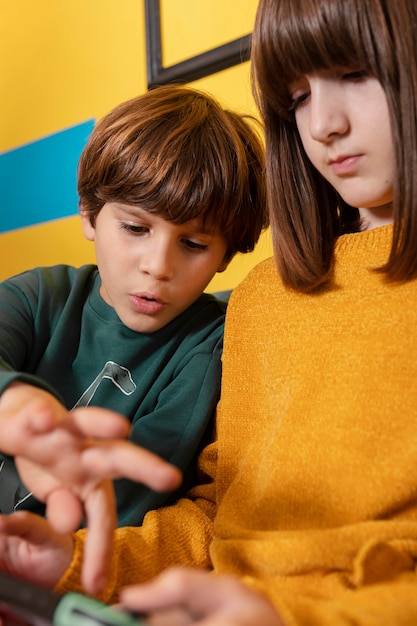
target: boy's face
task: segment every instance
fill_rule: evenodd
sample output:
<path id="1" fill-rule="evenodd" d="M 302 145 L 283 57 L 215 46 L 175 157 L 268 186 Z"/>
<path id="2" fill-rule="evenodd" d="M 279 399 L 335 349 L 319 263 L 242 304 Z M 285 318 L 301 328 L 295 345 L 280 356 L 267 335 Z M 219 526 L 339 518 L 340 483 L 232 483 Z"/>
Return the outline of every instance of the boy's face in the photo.
<path id="1" fill-rule="evenodd" d="M 95 242 L 96 257 L 102 283 L 100 292 L 103 299 L 115 309 L 122 322 L 129 328 L 137 332 L 153 332 L 163 327 L 185 310 L 199 297 L 216 272 L 224 270 L 228 265 L 224 260 L 227 249 L 226 241 L 221 235 L 204 232 L 198 219 L 178 225 L 134 206 L 120 203 L 106 203 L 97 216 L 95 227 L 91 225 L 87 214 L 82 213 L 83 230 L 86 238 Z"/>

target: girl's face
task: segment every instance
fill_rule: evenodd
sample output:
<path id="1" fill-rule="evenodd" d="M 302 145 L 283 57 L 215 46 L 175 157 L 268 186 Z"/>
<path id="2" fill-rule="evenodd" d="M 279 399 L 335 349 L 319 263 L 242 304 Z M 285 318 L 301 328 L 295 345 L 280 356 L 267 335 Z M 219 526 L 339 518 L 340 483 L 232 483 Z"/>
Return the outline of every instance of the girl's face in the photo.
<path id="1" fill-rule="evenodd" d="M 368 227 L 372 227 L 372 218 L 392 220 L 391 207 L 393 196 L 394 154 L 389 114 L 386 96 L 379 81 L 360 71 L 348 70 L 324 70 L 301 77 L 290 86 L 290 93 L 297 126 L 304 148 L 311 162 L 349 205 L 362 209 L 361 214 L 367 218 Z"/>

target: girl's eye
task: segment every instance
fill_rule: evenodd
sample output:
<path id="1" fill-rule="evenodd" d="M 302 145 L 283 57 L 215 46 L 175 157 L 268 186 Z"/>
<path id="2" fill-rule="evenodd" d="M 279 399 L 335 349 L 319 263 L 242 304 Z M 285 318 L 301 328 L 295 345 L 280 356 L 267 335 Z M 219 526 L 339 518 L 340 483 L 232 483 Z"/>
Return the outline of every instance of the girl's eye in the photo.
<path id="1" fill-rule="evenodd" d="M 310 94 L 310 90 L 309 86 L 308 81 L 305 77 L 300 77 L 299 79 L 295 80 L 292 84 L 288 85 L 289 104 L 288 111 L 290 113 L 294 113 L 297 109 L 305 103 L 308 98 Z"/>
<path id="2" fill-rule="evenodd" d="M 302 93 L 291 96 L 291 102 L 287 110 L 291 113 L 296 111 L 307 99 L 309 95 L 308 91 Z"/>
<path id="3" fill-rule="evenodd" d="M 132 234 L 142 234 L 147 232 L 148 230 L 146 227 L 137 225 L 130 224 L 122 222 L 120 224 L 121 229 L 126 231 Z"/>
<path id="4" fill-rule="evenodd" d="M 207 249 L 207 245 L 197 243 L 197 242 L 187 239 L 183 239 L 183 243 L 186 249 L 191 252 L 201 252 L 206 250 Z"/>
<path id="5" fill-rule="evenodd" d="M 366 79 L 370 75 L 364 70 L 354 70 L 356 71 L 351 71 L 343 73 L 342 78 L 346 81 L 358 82 Z"/>

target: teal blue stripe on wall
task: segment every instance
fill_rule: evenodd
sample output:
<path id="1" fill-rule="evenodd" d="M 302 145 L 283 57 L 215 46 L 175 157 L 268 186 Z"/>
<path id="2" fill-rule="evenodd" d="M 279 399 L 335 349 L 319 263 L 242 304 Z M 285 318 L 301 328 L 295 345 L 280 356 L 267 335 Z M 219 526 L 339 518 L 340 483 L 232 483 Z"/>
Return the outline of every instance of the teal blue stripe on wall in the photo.
<path id="1" fill-rule="evenodd" d="M 88 121 L 21 147 L 0 154 L 0 232 L 5 232 L 75 215 L 78 211 L 78 198 L 76 186 L 76 170 L 79 158 L 94 125 L 94 120 Z"/>

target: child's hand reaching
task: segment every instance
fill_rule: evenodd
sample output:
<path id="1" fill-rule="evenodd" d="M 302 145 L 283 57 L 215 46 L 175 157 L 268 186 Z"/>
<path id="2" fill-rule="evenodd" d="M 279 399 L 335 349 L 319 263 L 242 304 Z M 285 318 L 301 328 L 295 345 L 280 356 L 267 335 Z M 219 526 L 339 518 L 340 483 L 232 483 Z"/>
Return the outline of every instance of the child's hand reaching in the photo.
<path id="1" fill-rule="evenodd" d="M 116 521 L 113 487 L 110 478 L 126 477 L 146 485 L 156 490 L 168 491 L 177 487 L 181 479 L 178 470 L 143 448 L 123 440 L 128 436 L 129 423 L 120 415 L 111 411 L 95 407 L 85 407 L 68 412 L 55 397 L 43 390 L 26 384 L 15 383 L 4 391 L 0 399 L 0 439 L 2 452 L 13 455 L 22 480 L 37 498 L 46 503 L 47 518 L 56 532 L 65 534 L 76 530 L 84 517 L 89 528 L 87 538 L 83 579 L 84 585 L 92 594 L 101 590 L 111 549 L 112 536 Z"/>
<path id="2" fill-rule="evenodd" d="M 62 535 L 55 532 L 44 518 L 28 512 L 22 511 L 6 516 L 0 516 L 0 570 L 50 589 L 54 587 L 65 571 L 71 561 L 73 550 L 73 538 L 69 535 Z"/>
<path id="3" fill-rule="evenodd" d="M 152 582 L 126 588 L 121 594 L 122 605 L 125 609 L 143 612 L 147 615 L 146 623 L 152 626 L 210 626 L 284 626 L 283 622 L 267 598 L 243 585 L 238 579 L 231 576 L 219 576 L 206 572 L 185 568 L 174 568 L 163 573 Z"/>

